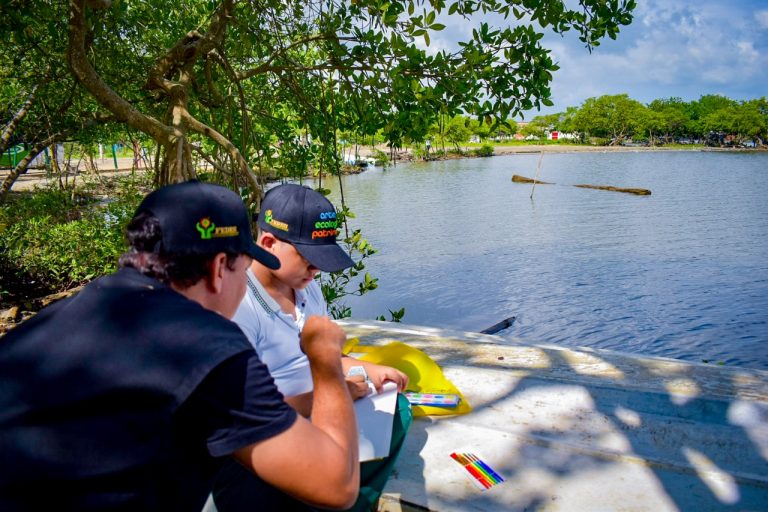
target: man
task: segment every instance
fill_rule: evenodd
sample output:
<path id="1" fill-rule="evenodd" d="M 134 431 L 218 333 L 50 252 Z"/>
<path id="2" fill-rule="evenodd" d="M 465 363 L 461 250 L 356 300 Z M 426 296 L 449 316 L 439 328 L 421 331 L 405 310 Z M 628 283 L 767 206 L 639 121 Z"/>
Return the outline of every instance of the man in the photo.
<path id="1" fill-rule="evenodd" d="M 309 363 L 298 342 L 308 316 L 327 314 L 327 306 L 315 276 L 321 271 L 336 272 L 351 266 L 355 263 L 336 241 L 340 224 L 334 207 L 322 194 L 307 187 L 294 184 L 283 184 L 270 189 L 263 199 L 259 216 L 257 242 L 259 246 L 280 260 L 280 267 L 276 269 L 254 260 L 248 272 L 248 290 L 233 320 L 240 326 L 273 376 L 278 389 L 285 395 L 286 401 L 305 417 L 314 416 L 313 377 Z M 401 447 L 412 418 L 407 400 L 400 395 L 389 457 L 381 461 L 368 462 L 362 465 L 361 494 L 354 510 L 368 510 L 375 506 Z M 369 394 L 369 382 L 379 391 L 386 380 L 396 383 L 400 392 L 407 386 L 408 377 L 397 369 L 344 357 L 341 363 L 348 376 L 347 381 L 352 397 L 357 399 Z M 214 498 L 220 512 L 234 512 L 247 510 L 253 492 L 249 483 L 253 478 L 239 467 L 228 464 L 215 485 Z"/>
<path id="2" fill-rule="evenodd" d="M 322 316 L 308 319 L 300 340 L 313 372 L 315 399 L 311 423 L 284 403 L 270 376 L 238 327 L 230 321 L 246 289 L 246 271 L 254 258 L 269 268 L 278 268 L 278 260 L 253 244 L 247 211 L 238 195 L 223 187 L 193 181 L 162 188 L 146 196 L 127 229 L 130 251 L 121 257 L 119 271 L 90 283 L 78 295 L 50 306 L 6 335 L 0 343 L 0 510 L 35 510 L 53 502 L 59 510 L 200 510 L 211 488 L 211 479 L 227 455 L 257 475 L 261 486 L 258 506 L 277 510 L 286 493 L 315 507 L 342 508 L 350 506 L 357 496 L 359 477 L 356 429 L 352 404 L 340 362 L 344 332 Z"/>

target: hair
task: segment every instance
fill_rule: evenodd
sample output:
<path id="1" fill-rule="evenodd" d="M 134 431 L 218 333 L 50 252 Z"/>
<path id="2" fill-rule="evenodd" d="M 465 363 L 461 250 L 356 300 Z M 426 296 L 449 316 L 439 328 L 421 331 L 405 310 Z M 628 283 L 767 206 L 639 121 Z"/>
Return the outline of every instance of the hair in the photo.
<path id="1" fill-rule="evenodd" d="M 133 268 L 142 274 L 156 279 L 168 285 L 172 284 L 184 289 L 194 285 L 208 274 L 210 263 L 218 253 L 192 253 L 188 254 L 170 253 L 162 253 L 162 231 L 159 220 L 152 214 L 144 212 L 134 217 L 129 223 L 126 229 L 126 238 L 130 249 L 120 257 L 118 263 L 119 268 L 129 267 Z M 240 254 L 232 252 L 225 252 L 227 258 L 226 265 L 230 270 L 234 270 L 235 261 Z"/>

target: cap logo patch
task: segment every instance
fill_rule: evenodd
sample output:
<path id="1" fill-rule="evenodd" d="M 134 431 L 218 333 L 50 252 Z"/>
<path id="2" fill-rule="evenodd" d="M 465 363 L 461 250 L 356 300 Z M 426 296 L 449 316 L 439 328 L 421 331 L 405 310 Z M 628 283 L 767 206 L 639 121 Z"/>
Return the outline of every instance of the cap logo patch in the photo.
<path id="1" fill-rule="evenodd" d="M 212 238 L 235 237 L 239 236 L 239 231 L 237 226 L 230 226 L 218 227 L 207 217 L 205 217 L 196 224 L 196 228 L 201 234 L 201 239 L 207 240 Z"/>
<path id="2" fill-rule="evenodd" d="M 289 231 L 289 227 L 287 223 L 279 221 L 273 218 L 273 213 L 271 209 L 270 209 L 265 212 L 265 222 L 269 225 L 273 226 L 274 228 L 282 230 L 287 232 Z"/>
<path id="3" fill-rule="evenodd" d="M 212 233 L 216 227 L 214 223 L 207 217 L 200 220 L 196 225 L 196 229 L 201 233 L 201 239 L 207 240 L 211 238 Z"/>
<path id="4" fill-rule="evenodd" d="M 319 216 L 320 220 L 314 223 L 315 230 L 312 233 L 312 238 L 313 240 L 317 238 L 336 237 L 339 232 L 337 228 L 338 224 L 337 216 L 335 211 L 330 211 L 326 212 L 321 212 Z"/>
<path id="5" fill-rule="evenodd" d="M 237 226 L 227 226 L 223 227 L 217 227 L 214 231 L 212 235 L 213 238 L 228 237 L 235 237 L 239 236 L 239 231 Z"/>

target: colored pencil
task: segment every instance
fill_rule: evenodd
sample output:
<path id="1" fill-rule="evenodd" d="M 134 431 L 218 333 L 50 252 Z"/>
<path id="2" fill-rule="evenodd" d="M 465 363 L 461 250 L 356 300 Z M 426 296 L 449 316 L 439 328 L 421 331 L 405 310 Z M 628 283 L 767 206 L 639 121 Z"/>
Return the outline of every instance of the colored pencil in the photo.
<path id="1" fill-rule="evenodd" d="M 466 454 L 469 459 L 475 462 L 479 465 L 498 483 L 502 482 L 505 480 L 489 466 L 479 458 L 473 454 Z"/>
<path id="2" fill-rule="evenodd" d="M 469 464 L 483 474 L 487 480 L 488 480 L 494 485 L 500 483 L 483 465 L 476 462 Z"/>
<path id="3" fill-rule="evenodd" d="M 471 465 L 466 465 L 465 468 L 470 474 L 486 488 L 490 488 L 494 485 L 477 469 Z"/>
<path id="4" fill-rule="evenodd" d="M 503 481 L 498 475 L 494 476 L 494 472 L 484 464 L 478 464 L 479 459 L 470 454 L 458 453 L 450 453 L 450 456 L 465 468 L 483 488 L 487 489 Z M 472 458 L 478 459 L 474 462 Z"/>
<path id="5" fill-rule="evenodd" d="M 475 456 L 471 454 L 466 453 L 459 456 L 464 460 L 466 465 L 470 465 L 476 469 L 484 474 L 490 482 L 491 481 L 495 486 L 503 480 L 498 479 L 498 475 L 494 476 L 493 473 L 494 473 L 488 466 L 483 463 Z"/>

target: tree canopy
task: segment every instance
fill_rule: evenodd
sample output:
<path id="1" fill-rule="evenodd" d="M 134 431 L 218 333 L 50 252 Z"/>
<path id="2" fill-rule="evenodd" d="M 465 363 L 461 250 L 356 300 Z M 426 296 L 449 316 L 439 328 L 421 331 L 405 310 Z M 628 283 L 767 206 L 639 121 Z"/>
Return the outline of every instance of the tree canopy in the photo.
<path id="1" fill-rule="evenodd" d="M 157 149 L 155 168 L 156 185 L 194 177 L 193 157 L 207 160 L 224 181 L 249 188 L 257 201 L 265 171 L 288 173 L 310 163 L 332 169 L 338 165 L 337 130 L 371 135 L 381 129 L 388 142 L 397 147 L 405 140 L 422 140 L 438 116 L 470 115 L 490 123 L 551 103 L 549 86 L 557 66 L 541 43 L 544 28 L 559 33 L 575 31 L 588 50 L 597 45 L 604 36 L 615 38 L 621 26 L 631 23 L 635 0 L 581 0 L 573 9 L 561 0 L 198 0 L 35 0 L 3 0 L 0 23 L 3 60 L 0 93 L 10 126 L 15 118 L 14 137 L 33 145 L 65 140 L 93 141 L 112 130 L 151 140 Z M 430 48 L 431 36 L 444 29 L 444 17 L 472 18 L 492 14 L 505 21 L 498 27 L 478 21 L 469 38 L 452 50 Z M 16 116 L 32 93 L 33 98 L 24 116 Z M 457 126 L 455 137 L 463 137 Z"/>

